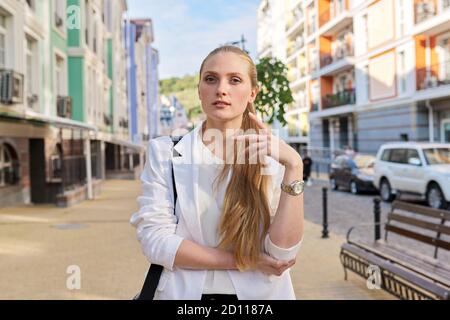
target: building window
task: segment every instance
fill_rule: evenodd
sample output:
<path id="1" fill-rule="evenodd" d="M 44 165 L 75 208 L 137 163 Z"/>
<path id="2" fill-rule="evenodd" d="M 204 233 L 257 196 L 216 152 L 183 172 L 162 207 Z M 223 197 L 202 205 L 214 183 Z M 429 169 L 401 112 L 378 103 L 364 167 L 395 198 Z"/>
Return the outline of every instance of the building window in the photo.
<path id="1" fill-rule="evenodd" d="M 9 144 L 5 143 L 0 143 L 0 187 L 3 187 L 17 184 L 19 181 L 19 164 L 17 154 L 13 148 Z"/>
<path id="2" fill-rule="evenodd" d="M 67 87 L 66 82 L 67 84 L 66 62 L 65 58 L 59 55 L 60 54 L 55 54 L 55 91 L 58 97 L 59 96 L 66 96 L 67 94 Z"/>
<path id="3" fill-rule="evenodd" d="M 405 60 L 405 53 L 406 52 L 403 51 L 399 52 L 399 68 L 400 88 L 400 94 L 402 94 L 406 92 L 407 80 L 406 63 Z"/>
<path id="4" fill-rule="evenodd" d="M 367 52 L 368 50 L 369 45 L 368 44 L 368 18 L 367 14 L 366 14 L 362 16 L 363 24 L 363 44 L 364 52 Z"/>
<path id="5" fill-rule="evenodd" d="M 66 5 L 66 0 L 55 0 L 53 1 L 54 15 L 54 25 L 59 31 L 64 32 L 65 26 L 65 19 L 66 13 L 65 15 Z"/>
<path id="6" fill-rule="evenodd" d="M 398 0 L 398 11 L 397 9 L 399 16 L 399 36 L 403 36 L 404 34 L 405 14 L 404 16 L 404 0 Z"/>
<path id="7" fill-rule="evenodd" d="M 0 68 L 4 68 L 6 65 L 6 38 L 7 34 L 6 23 L 6 16 L 0 14 Z"/>
<path id="8" fill-rule="evenodd" d="M 364 101 L 368 101 L 369 100 L 370 84 L 370 80 L 369 69 L 368 65 L 367 65 L 363 67 L 363 79 L 364 97 Z"/>
<path id="9" fill-rule="evenodd" d="M 37 60 L 38 58 L 37 41 L 29 36 L 27 34 L 25 41 L 26 68 L 26 73 L 25 78 L 27 94 L 27 107 L 34 109 L 37 107 L 38 97 L 38 88 L 39 84 L 38 75 L 38 64 Z"/>

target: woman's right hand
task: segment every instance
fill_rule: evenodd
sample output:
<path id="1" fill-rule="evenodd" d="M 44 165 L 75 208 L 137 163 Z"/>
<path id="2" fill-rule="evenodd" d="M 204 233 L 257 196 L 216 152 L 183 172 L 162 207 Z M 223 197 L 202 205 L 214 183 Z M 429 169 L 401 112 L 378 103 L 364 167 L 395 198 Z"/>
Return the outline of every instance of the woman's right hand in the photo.
<path id="1" fill-rule="evenodd" d="M 288 261 L 284 261 L 275 259 L 267 254 L 263 253 L 264 254 L 261 254 L 260 258 L 255 268 L 255 269 L 264 273 L 264 274 L 281 276 L 286 270 L 294 265 L 296 261 L 295 259 Z"/>

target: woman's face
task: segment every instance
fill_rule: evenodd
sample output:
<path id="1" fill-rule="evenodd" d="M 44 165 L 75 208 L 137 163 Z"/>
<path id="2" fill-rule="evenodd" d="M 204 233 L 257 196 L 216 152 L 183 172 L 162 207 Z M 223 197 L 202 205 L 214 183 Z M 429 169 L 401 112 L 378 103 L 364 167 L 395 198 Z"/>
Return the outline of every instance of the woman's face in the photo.
<path id="1" fill-rule="evenodd" d="M 249 74 L 249 67 L 248 62 L 236 54 L 229 52 L 217 54 L 211 57 L 205 62 L 200 79 L 198 90 L 203 110 L 207 116 L 215 120 L 224 121 L 231 120 L 241 116 L 244 112 L 248 103 L 252 103 L 255 99 L 257 93 L 257 89 L 252 87 L 251 80 Z"/>

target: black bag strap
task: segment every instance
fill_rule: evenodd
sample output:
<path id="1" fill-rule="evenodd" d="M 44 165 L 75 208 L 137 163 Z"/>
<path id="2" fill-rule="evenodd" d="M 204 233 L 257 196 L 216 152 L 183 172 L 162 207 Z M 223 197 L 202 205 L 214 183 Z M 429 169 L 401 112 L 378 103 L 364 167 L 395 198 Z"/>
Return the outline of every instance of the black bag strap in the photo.
<path id="1" fill-rule="evenodd" d="M 153 300 L 163 269 L 163 266 L 152 263 L 147 274 L 143 287 L 139 295 L 136 300 Z M 175 181 L 175 177 L 173 169 L 173 163 L 172 165 L 172 178 L 174 194 L 174 212 L 175 214 L 175 209 L 177 197 L 177 193 Z M 178 153 L 173 147 L 180 141 L 182 137 L 171 137 L 173 143 L 172 152 L 172 158 L 180 155 Z"/>

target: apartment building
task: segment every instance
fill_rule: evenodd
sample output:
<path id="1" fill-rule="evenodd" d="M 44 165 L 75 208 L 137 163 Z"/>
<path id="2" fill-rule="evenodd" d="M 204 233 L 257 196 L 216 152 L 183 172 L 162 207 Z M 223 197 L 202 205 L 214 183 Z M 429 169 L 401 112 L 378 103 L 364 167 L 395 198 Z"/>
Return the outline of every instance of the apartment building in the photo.
<path id="1" fill-rule="evenodd" d="M 296 37 L 302 29 L 297 28 L 303 21 L 295 21 L 295 27 L 293 24 L 293 18 L 290 13 L 292 8 L 289 1 L 266 0 L 261 2 L 258 10 L 257 49 L 259 59 L 266 57 L 272 57 L 277 58 L 289 65 L 289 71 L 288 78 L 291 83 L 291 90 L 293 94 L 295 102 L 286 111 L 287 126 L 283 127 L 278 121 L 275 121 L 272 128 L 276 130 L 280 138 L 281 138 L 294 147 L 298 149 L 302 146 L 307 145 L 309 139 L 308 134 L 309 129 L 308 116 L 309 109 L 306 104 L 306 97 L 303 96 L 305 89 L 306 78 L 299 74 L 296 65 L 296 58 L 299 54 L 300 46 L 292 46 L 291 39 Z"/>
<path id="2" fill-rule="evenodd" d="M 449 73 L 450 0 L 286 0 L 286 16 L 287 62 L 290 72 L 291 87 L 296 97 L 297 106 L 306 104 L 309 111 L 309 124 L 310 148 L 336 150 L 348 145 L 363 153 L 375 153 L 382 143 L 396 140 L 449 141 L 449 116 L 450 100 Z"/>
<path id="3" fill-rule="evenodd" d="M 65 206 L 86 198 L 92 198 L 100 191 L 101 181 L 108 177 L 126 176 L 134 178 L 142 168 L 145 146 L 131 141 L 129 125 L 129 108 L 127 98 L 127 68 L 124 15 L 127 9 L 127 2 L 122 0 L 0 0 L 0 207 L 20 203 L 52 203 Z M 149 88 L 143 87 L 140 91 L 147 95 Z"/>

